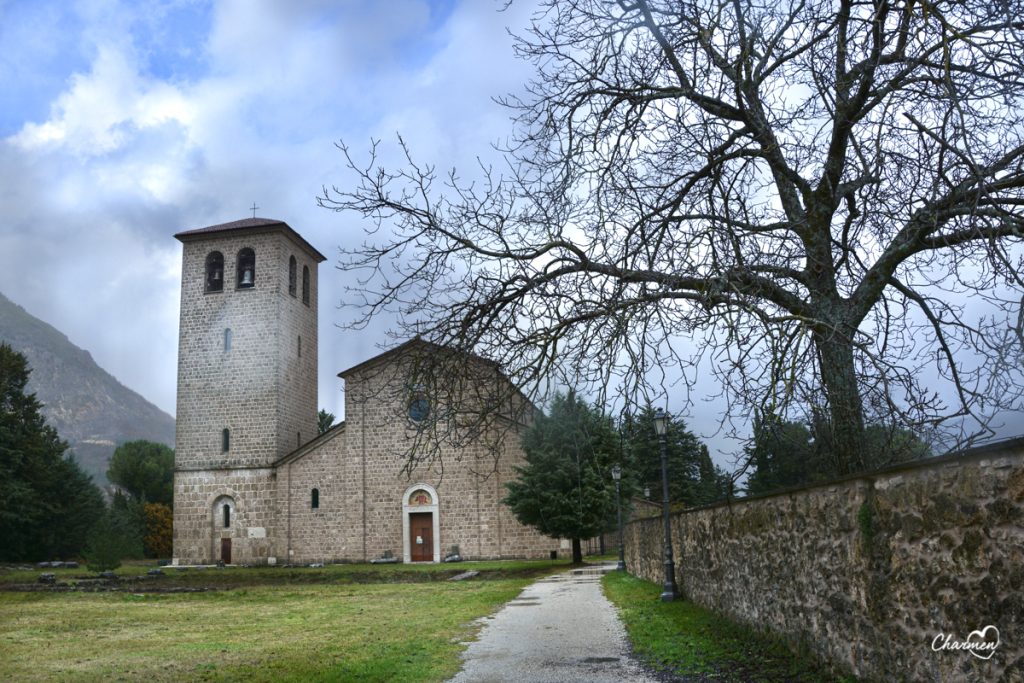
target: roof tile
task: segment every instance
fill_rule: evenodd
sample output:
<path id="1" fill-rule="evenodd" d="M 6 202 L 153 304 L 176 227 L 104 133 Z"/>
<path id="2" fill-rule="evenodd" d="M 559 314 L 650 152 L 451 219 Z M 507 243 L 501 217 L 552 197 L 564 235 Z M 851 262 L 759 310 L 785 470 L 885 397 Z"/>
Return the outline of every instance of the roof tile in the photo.
<path id="1" fill-rule="evenodd" d="M 321 262 L 327 260 L 324 256 L 284 221 L 273 219 L 253 217 L 181 232 L 174 235 L 178 240 L 183 242 L 215 234 L 246 230 L 257 230 L 261 231 L 278 228 L 289 234 L 301 244 L 308 248 L 315 257 Z"/>

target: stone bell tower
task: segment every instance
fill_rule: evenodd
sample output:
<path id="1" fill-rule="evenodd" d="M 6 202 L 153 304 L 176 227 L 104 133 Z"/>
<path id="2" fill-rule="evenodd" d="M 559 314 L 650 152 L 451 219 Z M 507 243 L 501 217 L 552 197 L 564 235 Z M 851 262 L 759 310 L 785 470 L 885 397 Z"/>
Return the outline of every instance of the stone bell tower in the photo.
<path id="1" fill-rule="evenodd" d="M 317 435 L 317 265 L 326 258 L 283 221 L 251 218 L 175 234 L 183 246 L 177 397 L 174 558 L 182 562 L 257 562 L 273 556 L 274 492 L 273 462 Z"/>

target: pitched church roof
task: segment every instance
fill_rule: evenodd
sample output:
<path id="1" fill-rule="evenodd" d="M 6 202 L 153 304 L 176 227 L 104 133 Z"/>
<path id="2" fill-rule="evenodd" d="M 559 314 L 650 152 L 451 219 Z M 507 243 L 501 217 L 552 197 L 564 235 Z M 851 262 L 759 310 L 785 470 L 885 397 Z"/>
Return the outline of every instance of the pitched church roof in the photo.
<path id="1" fill-rule="evenodd" d="M 245 231 L 257 233 L 272 232 L 283 232 L 288 235 L 296 242 L 305 247 L 318 262 L 322 262 L 326 260 L 324 256 L 284 221 L 272 219 L 253 217 L 181 232 L 174 235 L 181 243 L 239 231 Z"/>
<path id="2" fill-rule="evenodd" d="M 495 367 L 500 371 L 499 364 L 492 360 L 485 358 L 474 353 L 458 351 L 452 348 L 424 340 L 420 336 L 416 336 L 411 339 L 393 348 L 387 350 L 338 373 L 338 377 L 343 378 L 357 371 L 381 361 L 391 356 L 396 356 L 409 350 L 418 347 L 432 353 L 456 354 L 467 359 L 472 359 Z"/>

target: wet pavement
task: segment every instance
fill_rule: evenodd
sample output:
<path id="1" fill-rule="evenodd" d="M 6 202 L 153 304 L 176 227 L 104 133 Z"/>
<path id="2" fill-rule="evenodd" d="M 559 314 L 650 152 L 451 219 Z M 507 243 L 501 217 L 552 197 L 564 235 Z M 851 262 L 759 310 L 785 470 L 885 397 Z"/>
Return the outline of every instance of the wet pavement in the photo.
<path id="1" fill-rule="evenodd" d="M 545 578 L 530 585 L 496 614 L 483 620 L 485 627 L 463 655 L 464 667 L 449 683 L 497 683 L 501 682 L 560 683 L 583 681 L 590 683 L 657 683 L 657 679 L 647 674 L 629 656 L 625 631 L 614 608 L 601 591 L 600 580 L 604 572 L 615 569 L 613 564 L 580 568 Z"/>

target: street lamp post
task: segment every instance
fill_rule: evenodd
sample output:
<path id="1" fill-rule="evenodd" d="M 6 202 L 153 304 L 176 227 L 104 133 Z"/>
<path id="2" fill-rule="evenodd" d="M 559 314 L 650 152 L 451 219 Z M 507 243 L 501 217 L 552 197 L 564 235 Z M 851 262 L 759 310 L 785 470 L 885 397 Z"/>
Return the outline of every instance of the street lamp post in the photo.
<path id="1" fill-rule="evenodd" d="M 622 524 L 621 505 L 621 498 L 620 481 L 622 472 L 620 466 L 617 464 L 612 467 L 611 472 L 612 477 L 615 483 L 616 491 L 617 516 L 618 534 L 618 562 L 616 568 L 618 570 L 626 570 L 624 559 L 623 528 Z"/>
<path id="2" fill-rule="evenodd" d="M 654 425 L 659 440 L 660 450 L 663 495 L 662 510 L 664 529 L 664 571 L 665 575 L 663 591 L 660 597 L 661 601 L 673 601 L 678 593 L 674 575 L 674 564 L 671 540 L 671 533 L 668 476 L 667 465 L 667 432 L 669 417 L 660 407 L 654 414 Z"/>

